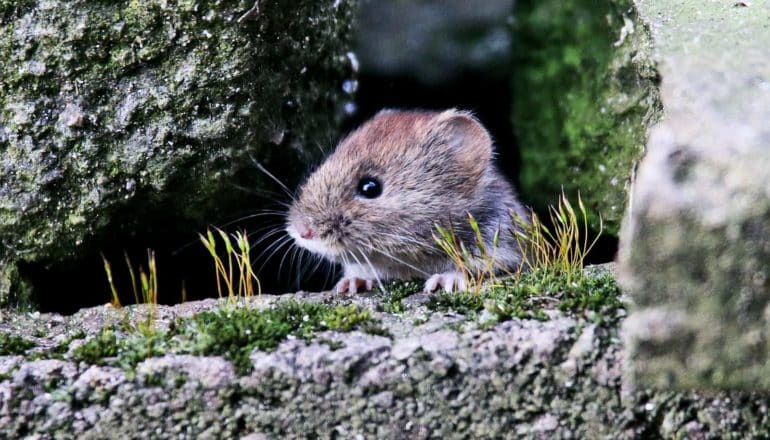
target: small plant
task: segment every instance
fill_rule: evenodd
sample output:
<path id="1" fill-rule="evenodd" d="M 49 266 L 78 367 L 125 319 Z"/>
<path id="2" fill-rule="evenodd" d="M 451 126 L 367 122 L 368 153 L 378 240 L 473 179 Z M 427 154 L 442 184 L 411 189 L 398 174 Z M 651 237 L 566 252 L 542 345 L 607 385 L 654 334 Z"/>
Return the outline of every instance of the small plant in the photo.
<path id="1" fill-rule="evenodd" d="M 157 264 L 154 251 L 147 249 L 148 268 L 147 273 L 140 264 L 138 271 L 138 283 L 135 269 L 127 253 L 124 256 L 131 283 L 133 293 L 136 305 L 140 303 L 140 292 L 141 294 L 141 302 L 148 305 L 149 309 L 145 322 L 139 322 L 139 330 L 143 333 L 151 334 L 154 330 L 154 324 L 157 312 L 158 296 L 158 279 Z M 112 266 L 104 255 L 102 256 L 104 267 L 111 293 L 111 305 L 116 308 L 121 308 L 120 296 L 113 277 Z"/>
<path id="2" fill-rule="evenodd" d="M 221 257 L 217 250 L 217 240 L 214 233 L 209 228 L 206 235 L 199 234 L 199 238 L 210 254 L 214 262 L 216 277 L 216 284 L 219 297 L 223 297 L 223 284 L 229 301 L 242 297 L 251 298 L 255 291 L 254 286 L 255 282 L 257 295 L 261 297 L 261 284 L 253 269 L 250 256 L 251 250 L 247 232 L 238 231 L 230 235 L 218 228 L 214 228 L 224 244 L 225 258 Z"/>
<path id="3" fill-rule="evenodd" d="M 532 210 L 527 219 L 511 212 L 511 232 L 516 240 L 522 256 L 522 264 L 514 274 L 497 266 L 495 259 L 500 237 L 500 230 L 496 231 L 490 246 L 485 243 L 478 223 L 472 215 L 468 213 L 468 221 L 474 236 L 473 247 L 468 246 L 458 239 L 453 229 L 446 229 L 437 224 L 434 239 L 440 248 L 447 254 L 464 277 L 468 291 L 478 294 L 484 287 L 493 288 L 500 285 L 499 274 L 513 275 L 519 279 L 524 272 L 564 274 L 571 281 L 583 276 L 584 260 L 595 244 L 604 229 L 600 216 L 599 230 L 595 239 L 589 243 L 588 234 L 588 221 L 585 207 L 578 193 L 578 211 L 576 211 L 563 192 L 559 198 L 557 206 L 549 206 L 550 227 Z"/>
<path id="4" fill-rule="evenodd" d="M 575 210 L 563 192 L 559 198 L 557 207 L 550 206 L 548 210 L 551 228 L 546 225 L 535 212 L 531 212 L 530 221 L 526 222 L 516 215 L 512 215 L 512 221 L 516 227 L 513 231 L 522 253 L 523 261 L 521 269 L 533 272 L 551 272 L 559 274 L 564 274 L 569 282 L 578 277 L 583 277 L 584 261 L 603 231 L 603 223 L 599 215 L 599 231 L 592 242 L 588 243 L 588 222 L 586 210 L 579 193 L 577 197 L 579 212 Z"/>
<path id="5" fill-rule="evenodd" d="M 115 308 L 120 308 L 121 304 L 118 292 L 114 282 L 111 265 L 104 255 L 102 254 L 102 258 L 106 275 L 111 291 L 111 299 L 110 304 Z"/>
<path id="6" fill-rule="evenodd" d="M 145 272 L 142 266 L 139 266 L 139 284 L 137 284 L 137 279 L 133 264 L 130 259 L 127 253 L 124 256 L 132 287 L 135 303 L 140 304 L 139 292 L 141 292 L 141 303 L 152 304 L 157 304 L 158 300 L 158 284 L 157 265 L 154 251 L 147 249 L 148 265 L 148 272 Z M 111 293 L 111 304 L 117 308 L 121 307 L 120 297 L 114 281 L 111 264 L 103 254 L 102 256 L 104 267 Z"/>
<path id="7" fill-rule="evenodd" d="M 137 303 L 141 299 L 152 307 L 147 322 L 135 326 L 118 326 L 106 325 L 97 336 L 86 341 L 72 351 L 72 358 L 90 363 L 114 365 L 133 370 L 144 359 L 169 353 L 203 355 L 221 355 L 232 361 L 238 372 L 246 373 L 252 369 L 250 355 L 254 349 L 273 351 L 284 339 L 294 337 L 308 339 L 318 332 L 328 330 L 346 332 L 357 328 L 361 331 L 381 334 L 386 333 L 371 316 L 369 310 L 352 305 L 331 306 L 309 302 L 283 301 L 264 309 L 237 306 L 234 300 L 261 294 L 261 286 L 251 266 L 250 248 L 245 231 L 229 235 L 216 228 L 216 234 L 210 230 L 199 237 L 213 258 L 217 277 L 217 287 L 220 297 L 226 295 L 232 302 L 217 310 L 205 311 L 191 317 L 177 319 L 166 329 L 156 330 L 153 326 L 158 295 L 157 266 L 154 253 L 148 250 L 148 268 L 147 273 L 141 266 L 136 270 L 127 255 L 125 259 Z M 112 297 L 112 305 L 120 308 L 120 297 L 109 261 L 103 257 L 104 266 Z M 219 254 L 217 248 L 218 240 L 224 243 L 225 254 Z M 20 345 L 14 341 L 13 347 Z"/>
<path id="8" fill-rule="evenodd" d="M 448 293 L 441 292 L 432 296 L 427 305 L 431 310 L 449 310 L 468 315 L 475 315 L 485 311 L 493 316 L 492 323 L 513 318 L 547 320 L 546 310 L 556 310 L 586 316 L 598 323 L 617 319 L 617 309 L 625 307 L 620 298 L 620 291 L 612 275 L 590 276 L 584 272 L 584 261 L 604 229 L 600 219 L 598 235 L 589 242 L 586 208 L 578 194 L 576 209 L 562 192 L 556 207 L 550 206 L 546 224 L 534 211 L 527 220 L 512 214 L 512 231 L 521 251 L 523 265 L 509 278 L 496 278 L 494 256 L 500 234 L 495 234 L 492 250 L 485 248 L 477 222 L 469 215 L 470 225 L 475 234 L 475 251 L 471 252 L 451 231 L 437 227 L 436 241 L 467 277 L 470 292 Z M 480 290 L 481 282 L 486 282 L 485 289 Z"/>
<path id="9" fill-rule="evenodd" d="M 496 251 L 499 245 L 500 231 L 496 231 L 493 239 L 492 248 L 488 250 L 478 223 L 472 214 L 468 213 L 468 222 L 474 234 L 474 241 L 475 249 L 471 250 L 462 241 L 458 239 L 453 228 L 446 229 L 436 223 L 436 232 L 433 237 L 438 246 L 447 254 L 464 277 L 468 290 L 476 293 L 480 292 L 485 281 L 495 284 L 497 267 L 495 263 Z"/>

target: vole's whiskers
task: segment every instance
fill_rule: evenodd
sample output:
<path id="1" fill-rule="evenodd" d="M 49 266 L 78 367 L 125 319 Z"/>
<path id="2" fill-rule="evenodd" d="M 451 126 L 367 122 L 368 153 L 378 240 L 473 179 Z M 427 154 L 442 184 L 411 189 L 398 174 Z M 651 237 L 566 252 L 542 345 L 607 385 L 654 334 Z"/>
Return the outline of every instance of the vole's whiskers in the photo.
<path id="1" fill-rule="evenodd" d="M 294 246 L 298 251 L 294 252 L 290 260 L 290 266 L 295 268 L 294 274 L 295 272 L 294 284 L 297 290 L 300 286 L 300 282 L 304 277 L 307 272 L 307 268 L 304 263 L 304 259 L 306 251 L 305 249 L 299 246 Z"/>
<path id="2" fill-rule="evenodd" d="M 292 242 L 290 246 L 285 250 L 281 259 L 279 263 L 278 273 L 279 277 L 282 272 L 283 265 L 285 260 L 287 256 L 291 253 L 295 254 L 296 252 L 297 246 Z"/>
<path id="3" fill-rule="evenodd" d="M 291 274 L 291 268 L 296 267 L 295 262 L 297 260 L 300 264 L 299 268 L 303 267 L 301 265 L 302 260 L 301 256 L 304 250 L 300 247 L 295 245 L 292 248 L 292 254 L 289 260 L 289 264 L 290 272 Z M 298 273 L 297 280 L 297 284 L 299 281 L 299 277 L 300 271 L 295 271 Z"/>
<path id="4" fill-rule="evenodd" d="M 298 275 L 297 281 L 298 285 L 300 281 L 306 277 L 312 276 L 318 269 L 323 264 L 328 264 L 324 258 L 318 255 L 308 251 L 303 250 L 302 257 L 307 263 L 303 263 L 301 273 L 300 271 Z"/>
<path id="5" fill-rule="evenodd" d="M 321 153 L 321 157 L 324 157 L 328 155 L 328 152 L 326 151 L 321 143 L 321 142 L 316 141 L 318 142 L 315 142 L 315 146 Z"/>
<path id="6" fill-rule="evenodd" d="M 267 252 L 272 248 L 273 249 L 270 254 L 266 257 L 257 272 L 261 272 L 264 268 L 267 263 L 281 248 L 287 244 L 292 245 L 293 241 L 289 235 L 282 237 L 277 240 L 262 251 L 257 259 L 261 259 L 263 255 Z"/>
<path id="7" fill-rule="evenodd" d="M 419 247 L 424 247 L 426 244 L 408 236 L 378 231 L 378 235 L 394 238 L 400 242 L 406 242 L 411 243 Z"/>
<path id="8" fill-rule="evenodd" d="M 281 226 L 276 226 L 275 225 L 262 228 L 265 229 L 272 228 L 258 239 L 253 242 L 251 246 L 255 246 L 259 244 L 273 236 L 285 232 Z"/>
<path id="9" fill-rule="evenodd" d="M 229 226 L 239 222 L 251 218 L 272 215 L 280 215 L 284 217 L 287 214 L 279 211 L 265 211 L 235 219 L 218 226 L 210 224 L 209 229 L 213 228 L 223 230 Z M 195 244 L 200 244 L 200 240 L 196 238 L 195 240 L 191 240 L 187 242 L 171 252 L 171 255 L 174 256 L 186 249 Z M 253 236 L 256 233 L 267 228 L 275 226 L 273 225 L 267 225 L 267 226 L 246 232 L 247 237 Z"/>
<path id="10" fill-rule="evenodd" d="M 265 168 L 255 157 L 251 156 L 251 160 L 254 165 L 262 172 L 278 184 L 281 189 L 283 189 L 285 193 L 289 196 L 292 201 L 296 201 L 296 198 L 293 192 L 289 190 L 289 188 L 282 182 Z"/>
<path id="11" fill-rule="evenodd" d="M 234 183 L 230 183 L 229 186 L 248 194 L 258 194 L 260 198 L 265 199 L 272 203 L 283 204 L 286 202 L 282 202 L 278 199 L 284 197 L 283 192 L 278 192 L 264 188 L 259 188 L 259 192 L 253 188 Z"/>
<path id="12" fill-rule="evenodd" d="M 328 285 L 331 278 L 335 271 L 335 267 L 331 264 L 327 264 L 326 267 L 325 275 L 324 280 L 324 285 Z M 323 263 L 323 259 L 318 256 L 314 256 L 320 261 L 318 262 Z"/>
<path id="13" fill-rule="evenodd" d="M 359 252 L 364 259 L 365 259 L 375 278 L 381 291 L 384 293 L 386 291 L 377 271 L 375 269 L 370 260 L 366 255 L 364 252 L 359 249 Z"/>
<path id="14" fill-rule="evenodd" d="M 266 223 L 259 227 L 260 228 L 253 229 L 247 234 L 250 236 L 254 236 L 264 231 L 268 230 L 272 231 L 279 230 L 283 230 L 284 222 L 269 222 L 271 223 Z"/>
<path id="15" fill-rule="evenodd" d="M 261 250 L 260 254 L 258 255 L 256 260 L 263 259 L 264 256 L 273 249 L 273 252 L 277 248 L 281 247 L 288 242 L 290 237 L 287 236 L 283 236 L 278 238 Z M 264 258 L 265 262 L 269 260 L 272 255 L 272 253 L 266 258 Z M 267 236 L 263 236 L 260 240 L 264 240 Z M 259 244 L 259 241 L 255 242 Z"/>
<path id="16" fill-rule="evenodd" d="M 368 250 L 376 252 L 392 260 L 400 263 L 404 265 L 413 269 L 427 278 L 430 274 L 415 266 L 401 259 L 396 257 L 390 253 L 383 250 L 378 249 L 370 245 L 365 245 L 368 249 Z"/>
<path id="17" fill-rule="evenodd" d="M 305 259 L 306 251 L 304 248 L 298 246 L 296 247 L 300 250 L 293 256 L 290 264 L 295 268 L 294 273 L 295 273 L 294 284 L 295 290 L 299 290 L 301 281 L 303 279 L 305 271 L 305 267 L 304 263 Z M 296 265 L 295 265 L 295 256 L 296 258 Z"/>
<path id="18" fill-rule="evenodd" d="M 255 213 L 251 213 L 227 222 L 220 226 L 223 228 L 242 221 L 247 220 L 264 217 L 280 217 L 281 219 L 285 219 L 287 214 L 283 211 L 273 210 L 261 210 Z"/>

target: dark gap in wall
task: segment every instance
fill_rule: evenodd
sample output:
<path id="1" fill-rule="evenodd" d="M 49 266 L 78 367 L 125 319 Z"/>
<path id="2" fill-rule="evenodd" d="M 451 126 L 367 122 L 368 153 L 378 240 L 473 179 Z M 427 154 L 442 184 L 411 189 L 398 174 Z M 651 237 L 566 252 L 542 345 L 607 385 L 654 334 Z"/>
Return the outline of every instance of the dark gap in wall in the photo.
<path id="1" fill-rule="evenodd" d="M 327 264 L 319 264 L 315 273 L 309 273 L 316 261 L 306 255 L 304 261 L 314 261 L 311 265 L 298 265 L 298 255 L 286 251 L 288 246 L 279 247 L 275 253 L 273 244 L 285 237 L 283 232 L 263 240 L 267 227 L 282 228 L 283 220 L 280 216 L 271 217 L 253 216 L 264 210 L 285 210 L 277 201 L 287 201 L 288 197 L 281 196 L 279 186 L 267 183 L 273 194 L 252 191 L 234 186 L 227 196 L 236 198 L 244 208 L 237 213 L 220 213 L 219 218 L 211 218 L 209 224 L 200 224 L 161 212 L 142 211 L 136 204 L 122 208 L 114 217 L 124 219 L 124 224 L 120 229 L 110 228 L 111 233 L 90 238 L 84 245 L 79 258 L 68 262 L 20 264 L 20 275 L 30 282 L 35 293 L 38 309 L 42 312 L 73 313 L 82 308 L 110 303 L 111 295 L 101 255 L 105 256 L 111 264 L 113 277 L 123 305 L 134 304 L 134 296 L 124 254 L 128 254 L 137 276 L 140 266 L 147 270 L 147 252 L 149 248 L 155 252 L 159 286 L 159 304 L 175 304 L 181 302 L 183 285 L 187 301 L 217 297 L 214 262 L 196 234 L 205 233 L 209 225 L 219 227 L 229 233 L 246 230 L 254 244 L 252 254 L 256 269 L 262 268 L 259 277 L 264 293 L 283 293 L 300 290 L 318 290 L 332 285 L 336 275 L 328 273 L 335 268 Z M 259 178 L 261 172 L 252 165 L 241 171 L 248 177 L 235 176 L 234 180 L 243 183 Z M 150 228 L 140 230 L 129 218 L 156 218 Z M 296 170 L 281 170 L 279 164 L 274 164 L 272 168 L 277 175 L 297 174 Z M 224 244 L 217 237 L 217 249 L 223 253 Z M 88 243 L 105 243 L 99 248 Z M 292 188 L 296 182 L 285 182 Z"/>

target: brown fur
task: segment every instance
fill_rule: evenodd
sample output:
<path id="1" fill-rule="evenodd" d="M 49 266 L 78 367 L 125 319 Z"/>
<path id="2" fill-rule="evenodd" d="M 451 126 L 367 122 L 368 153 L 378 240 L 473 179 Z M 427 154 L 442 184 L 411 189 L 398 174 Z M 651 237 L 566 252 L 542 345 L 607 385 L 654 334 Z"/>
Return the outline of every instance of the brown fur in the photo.
<path id="1" fill-rule="evenodd" d="M 453 270 L 451 260 L 437 248 L 433 238 L 436 223 L 453 228 L 467 245 L 474 243 L 467 220 L 468 211 L 476 217 L 490 246 L 496 230 L 501 230 L 497 264 L 501 268 L 515 268 L 521 260 L 512 232 L 509 209 L 523 216 L 524 210 L 510 186 L 496 170 L 492 161 L 492 142 L 488 133 L 470 113 L 454 110 L 432 112 L 384 110 L 342 140 L 336 150 L 306 181 L 289 213 L 288 229 L 298 243 L 345 265 L 346 275 L 364 271 L 368 278 L 405 279 Z M 365 176 L 377 178 L 382 184 L 383 192 L 378 198 L 362 198 L 356 191 L 359 180 Z M 317 233 L 311 243 L 296 238 L 299 225 L 307 225 Z"/>

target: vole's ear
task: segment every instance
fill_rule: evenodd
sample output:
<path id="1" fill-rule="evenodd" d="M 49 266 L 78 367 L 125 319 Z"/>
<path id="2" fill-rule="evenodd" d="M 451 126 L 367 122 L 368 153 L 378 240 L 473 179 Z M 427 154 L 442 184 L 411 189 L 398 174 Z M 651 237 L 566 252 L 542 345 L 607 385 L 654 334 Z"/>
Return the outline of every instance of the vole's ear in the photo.
<path id="1" fill-rule="evenodd" d="M 430 141 L 440 144 L 452 151 L 452 156 L 462 168 L 467 170 L 471 174 L 480 174 L 484 172 L 492 158 L 492 141 L 488 132 L 471 113 L 454 109 L 450 109 L 438 114 L 431 122 Z"/>

